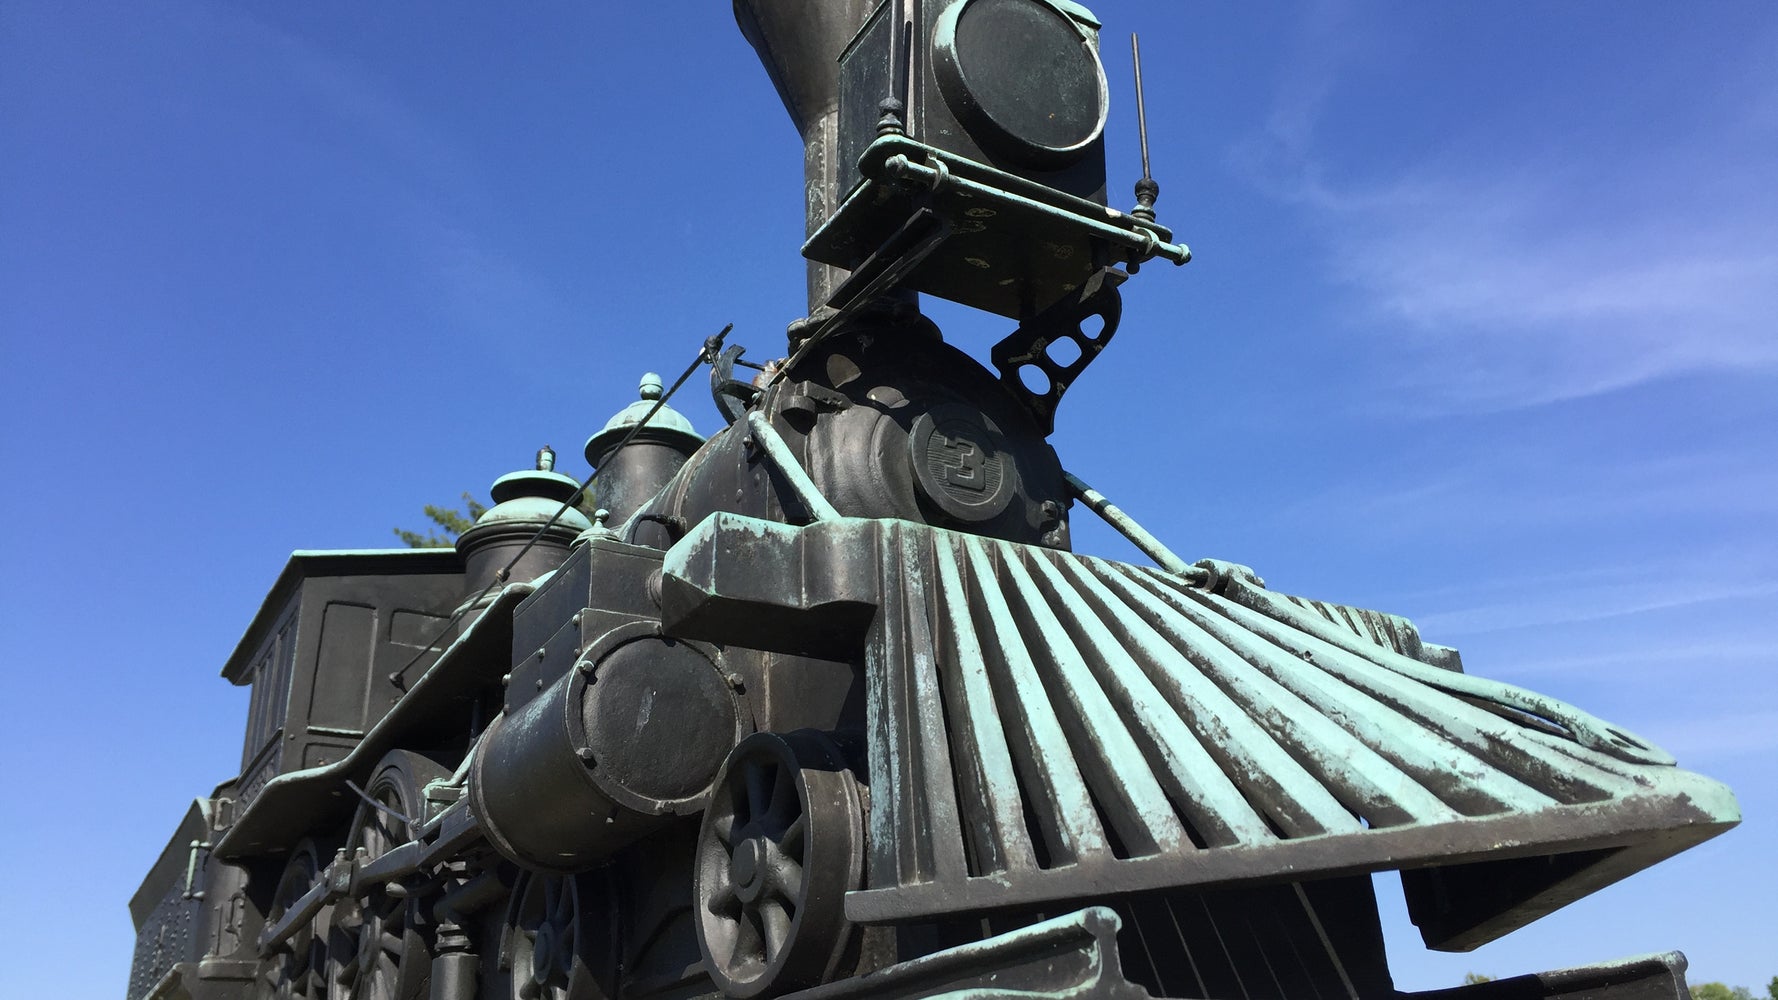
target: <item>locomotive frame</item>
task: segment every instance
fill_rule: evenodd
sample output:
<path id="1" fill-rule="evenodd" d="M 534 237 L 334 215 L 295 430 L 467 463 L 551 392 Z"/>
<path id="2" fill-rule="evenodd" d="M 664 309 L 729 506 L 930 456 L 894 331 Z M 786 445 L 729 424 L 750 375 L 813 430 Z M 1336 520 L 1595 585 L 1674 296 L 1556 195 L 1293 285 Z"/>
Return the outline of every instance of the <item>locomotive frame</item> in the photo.
<path id="1" fill-rule="evenodd" d="M 540 465 L 499 480 L 491 509 L 451 552 L 296 553 L 223 673 L 254 688 L 241 774 L 194 804 L 132 903 L 140 942 L 129 997 L 652 998 L 1009 995 L 1232 996 L 1263 969 L 1278 995 L 1393 996 L 1366 872 L 1401 868 L 1412 915 L 1431 947 L 1470 948 L 1733 826 L 1734 797 L 1638 737 L 1555 700 L 1465 674 L 1456 651 L 1424 641 L 1409 621 L 1377 612 L 1273 593 L 1245 566 L 1180 559 L 1063 466 L 1045 441 L 1063 392 L 1116 332 L 1118 286 L 1145 260 L 1190 258 L 1154 218 L 1152 179 L 1138 211 L 1108 209 L 1102 191 L 998 158 L 993 137 L 952 135 L 982 113 L 920 89 L 932 50 L 958 68 L 957 23 L 968 16 L 1020 18 L 1034 47 L 1062 38 L 1068 58 L 1096 58 L 1098 20 L 1060 0 L 831 5 L 831 24 L 765 0 L 737 0 L 736 11 L 809 145 L 811 302 L 782 359 L 753 382 L 733 377 L 740 355 L 714 338 L 699 355 L 730 425 L 704 443 L 670 410 L 659 380 L 587 445 L 606 516 L 589 522 L 571 507 L 583 486 Z M 1684 995 L 1683 958 L 1669 956 L 1476 986 L 1465 996 Z M 914 303 L 921 291 L 1018 318 L 989 371 L 947 345 Z M 873 41 L 866 15 L 909 27 L 890 48 L 889 92 L 868 111 L 841 105 L 840 56 Z M 1157 564 L 1139 567 L 1073 554 L 1066 525 L 1076 506 L 1101 515 Z M 829 153 L 858 148 L 858 179 L 842 190 Z M 1095 177 L 1090 140 L 1063 174 Z M 1047 348 L 1064 338 L 1080 350 L 1065 366 Z"/>

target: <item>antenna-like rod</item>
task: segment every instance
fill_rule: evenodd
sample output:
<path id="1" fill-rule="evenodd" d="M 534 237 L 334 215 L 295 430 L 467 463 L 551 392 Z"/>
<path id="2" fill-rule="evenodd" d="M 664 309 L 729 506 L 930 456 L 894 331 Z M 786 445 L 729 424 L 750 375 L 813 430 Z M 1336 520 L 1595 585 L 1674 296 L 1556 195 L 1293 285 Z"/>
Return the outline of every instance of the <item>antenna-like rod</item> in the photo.
<path id="1" fill-rule="evenodd" d="M 1142 163 L 1142 176 L 1135 186 L 1137 205 L 1131 214 L 1147 221 L 1155 221 L 1153 206 L 1158 197 L 1159 187 L 1151 175 L 1139 41 L 1137 34 L 1133 31 L 1131 37 L 1139 134 Z"/>

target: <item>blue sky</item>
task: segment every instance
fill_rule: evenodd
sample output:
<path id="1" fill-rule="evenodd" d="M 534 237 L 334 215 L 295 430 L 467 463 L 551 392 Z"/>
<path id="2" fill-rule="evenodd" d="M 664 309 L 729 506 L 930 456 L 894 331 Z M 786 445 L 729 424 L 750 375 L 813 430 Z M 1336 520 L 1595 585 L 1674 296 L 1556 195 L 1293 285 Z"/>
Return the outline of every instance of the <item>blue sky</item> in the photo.
<path id="1" fill-rule="evenodd" d="M 616 5 L 248 4 L 73 5 L 26 0 L 0 5 L 0 385 L 6 572 L 0 575 L 0 761 L 9 777 L 3 843 L 16 879 L 0 912 L 0 995 L 119 996 L 133 942 L 125 903 L 189 801 L 236 769 L 246 700 L 216 673 L 291 549 L 383 546 L 427 504 L 485 487 L 550 442 L 578 475 L 580 447 L 650 369 L 673 373 L 726 321 L 756 357 L 773 352 L 802 305 L 800 145 L 753 55 L 719 1 L 645 15 Z M 1102 0 L 1115 102 L 1109 144 L 1118 202 L 1137 173 L 1124 32 L 1142 30 L 1160 214 L 1198 254 L 1186 269 L 1148 268 L 1127 286 L 1123 329 L 1062 405 L 1055 442 L 1065 463 L 1186 554 L 1251 563 L 1278 589 L 1405 613 L 1478 672 L 1562 697 L 1661 742 L 1685 764 L 1734 786 L 1747 818 L 1742 828 L 1467 956 L 1424 953 L 1385 884 L 1392 964 L 1403 988 L 1449 986 L 1469 969 L 1503 976 L 1677 947 L 1691 955 L 1693 980 L 1759 986 L 1777 972 L 1778 520 L 1778 7 L 1768 4 L 1290 4 L 1264 7 Z M 1006 329 L 999 319 L 932 304 L 950 339 L 981 357 Z M 719 420 L 696 385 L 676 402 L 707 433 Z M 1126 555 L 1106 532 L 1080 526 L 1081 548 Z"/>

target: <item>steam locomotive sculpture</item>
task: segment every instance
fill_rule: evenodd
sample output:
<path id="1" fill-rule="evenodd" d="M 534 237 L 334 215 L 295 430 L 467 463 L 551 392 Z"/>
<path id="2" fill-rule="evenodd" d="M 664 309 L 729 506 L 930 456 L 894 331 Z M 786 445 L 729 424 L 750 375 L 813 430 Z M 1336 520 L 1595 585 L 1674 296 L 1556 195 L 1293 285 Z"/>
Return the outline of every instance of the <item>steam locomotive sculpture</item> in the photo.
<path id="1" fill-rule="evenodd" d="M 599 518 L 574 508 L 583 485 L 553 471 L 550 456 L 493 484 L 494 506 L 449 550 L 294 553 L 222 674 L 253 689 L 241 772 L 193 805 L 130 905 L 140 935 L 128 998 L 419 998 L 909 998 L 935 996 L 1394 998 L 1369 872 L 1399 868 L 1410 914 L 1431 948 L 1469 949 L 1734 825 L 1739 812 L 1725 787 L 1679 769 L 1655 746 L 1565 704 L 1464 673 L 1456 650 L 1427 642 L 1401 617 L 1274 593 L 1247 567 L 1210 560 L 1188 565 L 1066 469 L 1046 441 L 1061 397 L 1117 330 L 1120 284 L 1144 262 L 1190 258 L 1153 213 L 1158 187 L 1145 175 L 1130 213 L 1107 207 L 1103 137 L 1108 102 L 1094 15 L 1067 0 L 735 0 L 735 12 L 806 140 L 811 315 L 792 324 L 788 356 L 758 367 L 714 337 L 701 354 L 727 428 L 705 441 L 668 405 L 659 379 L 587 443 Z M 1476 997 L 1685 997 L 1682 957 L 1668 956 L 1466 987 Z M 950 346 L 916 305 L 924 292 L 1016 320 L 986 368 Z M 1082 506 L 1103 517 L 1156 562 L 1145 568 L 1072 553 L 1068 518 Z"/>

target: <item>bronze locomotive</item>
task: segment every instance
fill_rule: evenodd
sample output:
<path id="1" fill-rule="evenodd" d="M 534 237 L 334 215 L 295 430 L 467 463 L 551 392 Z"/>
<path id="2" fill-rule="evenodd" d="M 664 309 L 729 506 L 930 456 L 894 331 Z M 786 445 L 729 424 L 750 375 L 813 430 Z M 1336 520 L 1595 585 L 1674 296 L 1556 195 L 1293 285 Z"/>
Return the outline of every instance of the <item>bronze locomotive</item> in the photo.
<path id="1" fill-rule="evenodd" d="M 1188 565 L 1072 474 L 1046 441 L 1061 396 L 1117 331 L 1120 284 L 1145 261 L 1190 259 L 1153 213 L 1158 187 L 1145 176 L 1129 213 L 1107 207 L 1102 133 L 1108 108 L 1095 16 L 1067 0 L 735 1 L 736 14 L 804 136 L 809 200 L 810 315 L 792 324 L 787 356 L 742 378 L 743 353 L 713 337 L 700 356 L 728 426 L 705 442 L 667 404 L 660 379 L 586 443 L 599 519 L 573 508 L 583 486 L 540 462 L 493 484 L 494 506 L 449 550 L 295 553 L 223 673 L 253 690 L 241 773 L 194 804 L 131 904 L 140 937 L 128 997 L 598 998 L 999 996 L 1393 997 L 1369 872 L 1400 868 L 1411 915 L 1432 948 L 1470 949 L 1736 823 L 1734 798 L 1639 738 L 1558 701 L 1464 674 L 1459 657 L 1394 615 L 1272 593 L 1249 568 L 1211 559 Z M 1478 999 L 1579 994 L 1684 997 L 1683 960 L 1675 955 L 1467 987 Z M 923 292 L 1016 319 L 986 368 L 949 345 L 916 305 Z M 1105 518 L 1157 563 L 1142 568 L 1073 553 L 1068 517 L 1082 506 Z"/>

